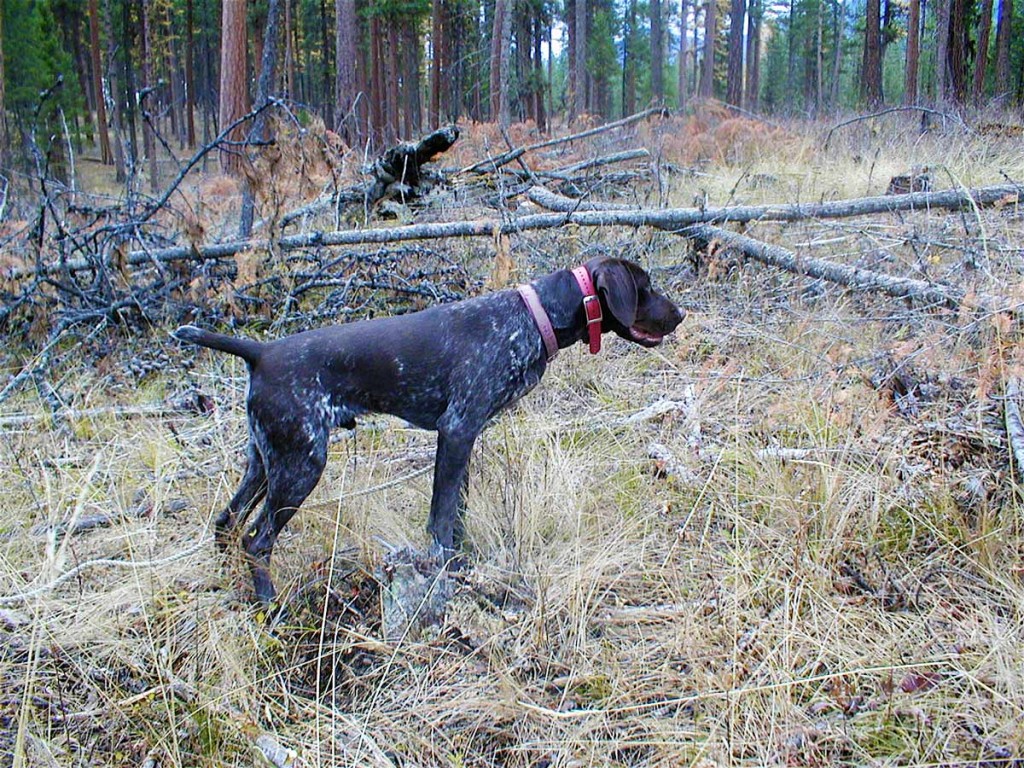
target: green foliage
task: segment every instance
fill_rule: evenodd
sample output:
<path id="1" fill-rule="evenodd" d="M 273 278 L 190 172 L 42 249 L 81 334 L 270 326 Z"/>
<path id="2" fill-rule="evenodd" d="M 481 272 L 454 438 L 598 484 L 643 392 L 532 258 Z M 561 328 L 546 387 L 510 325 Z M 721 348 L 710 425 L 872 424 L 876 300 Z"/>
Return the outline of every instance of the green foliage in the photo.
<path id="1" fill-rule="evenodd" d="M 70 113 L 79 107 L 80 96 L 71 55 L 61 47 L 51 2 L 42 0 L 4 0 L 2 6 L 4 38 L 4 69 L 7 101 L 6 108 L 30 125 L 40 104 L 40 94 L 56 84 L 59 77 L 63 76 L 63 84 L 42 106 L 40 117 L 43 121 L 53 115 L 59 107 Z"/>
<path id="2" fill-rule="evenodd" d="M 425 18 L 431 13 L 431 0 L 371 0 L 364 9 L 364 14 L 369 18 L 374 17 L 396 19 L 406 19 L 410 18 L 419 19 Z"/>

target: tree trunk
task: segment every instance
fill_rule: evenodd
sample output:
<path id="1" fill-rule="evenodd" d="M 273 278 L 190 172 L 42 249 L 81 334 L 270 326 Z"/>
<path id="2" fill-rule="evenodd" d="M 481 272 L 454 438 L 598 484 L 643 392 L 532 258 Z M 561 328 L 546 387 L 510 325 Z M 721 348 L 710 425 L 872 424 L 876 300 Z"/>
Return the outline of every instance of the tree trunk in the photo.
<path id="1" fill-rule="evenodd" d="M 172 131 L 179 143 L 179 149 L 183 149 L 187 145 L 183 111 L 184 97 L 182 90 L 182 79 L 179 61 L 179 39 L 174 29 L 172 9 L 169 5 L 164 7 L 164 33 L 166 37 L 167 65 L 169 74 L 170 98 L 170 103 L 168 111 L 171 117 Z"/>
<path id="2" fill-rule="evenodd" d="M 875 108 L 882 104 L 883 100 L 882 85 L 882 61 L 881 57 L 880 0 L 867 0 L 861 88 L 863 97 L 868 107 Z"/>
<path id="3" fill-rule="evenodd" d="M 576 84 L 574 115 L 579 116 L 586 112 L 587 99 L 589 87 L 587 68 L 587 43 L 589 34 L 588 15 L 588 0 L 575 0 L 574 7 L 577 38 L 575 45 L 575 60 L 574 64 Z"/>
<path id="4" fill-rule="evenodd" d="M 652 100 L 654 104 L 660 106 L 664 104 L 664 81 L 663 76 L 664 60 L 663 26 L 661 0 L 650 0 L 650 22 L 651 34 L 650 38 L 651 50 L 651 82 Z"/>
<path id="5" fill-rule="evenodd" d="M 714 75 L 714 58 L 717 15 L 716 0 L 707 0 L 705 8 L 704 58 L 702 66 L 699 93 L 700 98 L 709 98 L 713 97 Z"/>
<path id="6" fill-rule="evenodd" d="M 222 10 L 219 124 L 221 131 L 248 111 L 248 94 L 246 70 L 246 0 L 224 0 Z M 228 173 L 237 173 L 241 166 L 241 156 L 237 148 L 223 148 L 220 153 L 221 170 Z M 237 126 L 227 137 L 229 141 L 241 142 L 245 136 L 243 126 Z"/>
<path id="7" fill-rule="evenodd" d="M 984 84 L 987 67 L 993 5 L 993 0 L 982 0 L 981 10 L 978 22 L 978 37 L 976 58 L 973 79 L 972 97 L 975 104 L 980 105 L 984 91 Z"/>
<path id="8" fill-rule="evenodd" d="M 153 82 L 152 73 L 151 10 L 151 0 L 139 0 L 141 24 L 141 39 L 142 81 L 139 107 L 144 119 L 143 124 L 143 135 L 144 151 L 148 161 L 150 190 L 155 193 L 159 188 L 159 175 L 156 151 L 155 128 L 154 121 L 159 108 L 155 86 L 151 87 Z"/>
<path id="9" fill-rule="evenodd" d="M 795 31 L 796 9 L 796 0 L 789 0 L 787 43 L 787 66 L 785 94 L 786 113 L 791 115 L 795 107 L 795 97 L 796 86 L 795 79 L 796 57 L 796 35 Z"/>
<path id="10" fill-rule="evenodd" d="M 518 2 L 513 9 L 516 57 L 515 66 L 515 81 L 519 84 L 514 113 L 517 121 L 533 121 L 536 125 L 535 101 L 533 97 L 532 66 L 532 29 L 530 8 L 526 3 Z"/>
<path id="11" fill-rule="evenodd" d="M 731 0 L 730 17 L 730 25 L 728 41 L 726 101 L 730 106 L 743 107 L 743 73 L 744 31 L 746 4 L 745 0 Z"/>
<path id="12" fill-rule="evenodd" d="M 292 12 L 293 0 L 284 0 L 284 36 L 285 46 L 284 69 L 284 98 L 290 100 L 295 99 L 295 30 Z"/>
<path id="13" fill-rule="evenodd" d="M 936 0 L 935 12 L 936 16 L 936 64 L 935 81 L 936 85 L 935 96 L 936 101 L 940 106 L 948 101 L 948 52 L 950 32 L 950 0 Z"/>
<path id="14" fill-rule="evenodd" d="M 256 106 L 263 107 L 271 97 L 276 81 L 275 74 L 279 33 L 280 5 L 281 0 L 268 0 L 264 43 L 256 92 Z M 241 240 L 250 237 L 253 223 L 255 202 L 254 173 L 245 176 L 239 234 Z M 266 138 L 266 112 L 262 112 L 254 118 L 251 137 L 257 144 Z"/>
<path id="15" fill-rule="evenodd" d="M 126 0 L 122 4 L 122 39 L 121 43 L 124 59 L 124 91 L 117 97 L 122 100 L 123 116 L 127 124 L 124 142 L 124 162 L 126 174 L 132 176 L 131 183 L 134 183 L 134 178 L 137 174 L 138 150 L 138 142 L 134 96 L 136 89 L 133 56 L 135 37 L 135 25 L 131 14 L 132 3 Z"/>
<path id="16" fill-rule="evenodd" d="M 533 94 L 534 94 L 537 129 L 542 133 L 547 131 L 547 112 L 545 106 L 545 95 L 542 47 L 544 36 L 544 15 L 543 8 L 539 5 L 535 8 L 534 23 L 534 68 L 532 73 L 534 84 Z"/>
<path id="17" fill-rule="evenodd" d="M 822 2 L 819 1 L 816 7 L 816 47 L 814 52 L 815 66 L 814 115 L 820 115 L 823 104 L 823 23 L 822 12 L 823 14 Z"/>
<path id="18" fill-rule="evenodd" d="M 905 82 L 904 105 L 915 105 L 918 100 L 918 79 L 920 52 L 920 0 L 909 0 L 905 72 Z"/>
<path id="19" fill-rule="evenodd" d="M 384 98 L 383 81 L 382 20 L 377 16 L 372 16 L 370 24 L 371 69 L 371 86 L 369 90 L 373 95 L 370 101 L 371 138 L 374 144 L 383 143 L 384 125 L 385 115 L 383 105 Z"/>
<path id="20" fill-rule="evenodd" d="M 687 71 L 688 43 L 688 0 L 680 0 L 680 37 L 678 53 L 677 102 L 678 109 L 682 110 L 686 106 L 688 86 Z"/>
<path id="21" fill-rule="evenodd" d="M 505 23 L 505 8 L 511 0 L 495 0 L 492 22 L 491 35 L 490 67 L 489 78 L 490 110 L 491 120 L 501 123 L 500 117 L 502 92 L 503 75 L 501 67 L 502 57 L 503 24 Z"/>
<path id="22" fill-rule="evenodd" d="M 840 73 L 842 55 L 843 9 L 842 0 L 836 0 L 832 4 L 833 11 L 832 20 L 833 56 L 829 103 L 830 110 L 838 111 L 839 99 Z"/>
<path id="23" fill-rule="evenodd" d="M 635 113 L 636 109 L 636 71 L 637 71 L 635 46 L 636 42 L 636 0 L 630 0 L 627 9 L 623 34 L 622 98 L 623 116 Z"/>
<path id="24" fill-rule="evenodd" d="M 432 0 L 431 9 L 431 68 L 430 91 L 429 125 L 432 130 L 436 130 L 440 124 L 442 86 L 441 81 L 442 66 L 441 57 L 444 49 L 443 36 L 443 0 Z"/>
<path id="25" fill-rule="evenodd" d="M 387 142 L 393 142 L 399 140 L 402 132 L 402 118 L 400 94 L 398 85 L 400 76 L 400 64 L 399 49 L 401 29 L 394 17 L 388 19 L 388 33 L 386 37 L 386 51 L 387 49 L 385 84 L 387 99 L 388 127 Z"/>
<path id="26" fill-rule="evenodd" d="M 1013 5 L 1012 0 L 1000 0 L 997 23 L 996 44 L 995 84 L 994 92 L 995 98 L 1000 101 L 1008 101 L 1012 92 L 1013 85 L 1011 81 L 1010 62 L 1010 52 L 1011 30 L 1013 15 Z"/>
<path id="27" fill-rule="evenodd" d="M 422 107 L 420 91 L 420 72 L 421 56 L 420 39 L 417 33 L 415 18 L 407 17 L 401 23 L 404 42 L 403 50 L 402 73 L 403 104 L 405 136 L 409 139 L 422 131 Z"/>
<path id="28" fill-rule="evenodd" d="M 113 137 L 111 144 L 115 173 L 115 179 L 118 184 L 123 183 L 126 178 L 126 169 L 123 127 L 122 102 L 122 92 L 116 66 L 111 66 L 108 78 L 108 88 L 103 97 L 109 100 L 107 104 L 110 110 L 110 120 Z M 102 12 L 105 37 L 106 41 L 106 59 L 111 62 L 115 61 L 114 53 L 118 44 L 114 37 L 112 14 L 110 4 L 104 4 Z"/>
<path id="29" fill-rule="evenodd" d="M 756 111 L 759 103 L 759 97 L 761 25 L 762 9 L 760 0 L 749 0 L 748 13 L 748 29 L 746 65 L 746 84 L 745 105 L 748 110 Z"/>
<path id="30" fill-rule="evenodd" d="M 92 62 L 93 88 L 96 112 L 96 119 L 102 164 L 109 165 L 113 163 L 113 159 L 107 123 L 105 101 L 103 90 L 99 28 L 100 22 L 98 4 L 98 0 L 89 0 L 90 53 Z M 6 148 L 5 134 L 3 124 L 3 109 L 4 105 L 2 96 L 3 80 L 2 45 L 0 45 L 0 147 Z"/>
<path id="31" fill-rule="evenodd" d="M 358 47 L 358 19 L 356 13 L 355 0 L 336 0 L 335 6 L 336 12 L 336 66 L 335 93 L 336 97 L 335 130 L 349 146 L 357 146 L 361 140 L 356 112 L 358 93 L 358 86 L 356 74 L 356 62 L 359 54 Z"/>
<path id="32" fill-rule="evenodd" d="M 332 126 L 336 124 L 334 112 L 335 101 L 332 97 L 332 81 L 331 74 L 333 61 L 331 54 L 337 44 L 332 45 L 331 27 L 328 21 L 327 6 L 327 0 L 320 0 L 319 6 L 320 20 L 321 72 L 322 91 L 316 100 L 323 105 L 325 125 Z M 224 0 L 225 3 L 237 0 Z"/>
<path id="33" fill-rule="evenodd" d="M 962 104 L 966 101 L 967 93 L 968 70 L 967 61 L 970 42 L 968 25 L 966 19 L 968 11 L 968 0 L 952 0 L 950 8 L 950 21 L 949 26 L 950 32 L 948 58 L 949 89 L 953 96 L 956 104 Z"/>
<path id="34" fill-rule="evenodd" d="M 185 76 L 185 125 L 186 143 L 190 148 L 195 146 L 196 142 L 195 123 L 194 119 L 195 103 L 194 48 L 194 37 L 193 0 L 186 0 Z"/>

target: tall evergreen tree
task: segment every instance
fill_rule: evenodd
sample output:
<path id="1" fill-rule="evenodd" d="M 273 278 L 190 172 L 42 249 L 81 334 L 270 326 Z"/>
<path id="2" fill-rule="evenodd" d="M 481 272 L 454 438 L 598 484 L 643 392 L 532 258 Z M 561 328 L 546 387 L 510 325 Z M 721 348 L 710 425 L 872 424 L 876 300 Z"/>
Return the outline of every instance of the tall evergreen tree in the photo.
<path id="1" fill-rule="evenodd" d="M 999 7 L 997 19 L 995 81 L 994 93 L 997 100 L 1007 100 L 1012 93 L 1013 85 L 1011 79 L 1010 52 L 1011 30 L 1013 22 L 1013 0 L 999 0 Z"/>
<path id="2" fill-rule="evenodd" d="M 224 130 L 247 112 L 249 103 L 246 66 L 247 31 L 246 26 L 246 0 L 224 0 L 222 10 L 219 126 Z M 240 156 L 237 149 L 225 148 L 220 153 L 221 166 L 224 171 L 235 173 L 240 167 Z M 236 126 L 228 136 L 229 141 L 240 142 L 244 134 L 243 126 Z"/>
<path id="3" fill-rule="evenodd" d="M 650 14 L 650 33 L 651 56 L 650 64 L 651 96 L 655 104 L 660 105 L 664 104 L 664 42 L 661 0 L 649 0 Z"/>
<path id="4" fill-rule="evenodd" d="M 743 71 L 744 47 L 744 35 L 746 0 L 731 0 L 730 11 L 730 24 L 728 40 L 726 93 L 726 102 L 732 106 L 743 107 Z"/>
<path id="5" fill-rule="evenodd" d="M 865 29 L 861 78 L 861 95 L 869 107 L 874 108 L 883 103 L 882 78 L 881 30 L 881 13 L 880 0 L 867 0 L 866 9 Z"/>
<path id="6" fill-rule="evenodd" d="M 698 95 L 702 98 L 712 98 L 714 89 L 714 71 L 715 45 L 717 33 L 717 13 L 716 0 L 705 0 L 704 53 Z"/>

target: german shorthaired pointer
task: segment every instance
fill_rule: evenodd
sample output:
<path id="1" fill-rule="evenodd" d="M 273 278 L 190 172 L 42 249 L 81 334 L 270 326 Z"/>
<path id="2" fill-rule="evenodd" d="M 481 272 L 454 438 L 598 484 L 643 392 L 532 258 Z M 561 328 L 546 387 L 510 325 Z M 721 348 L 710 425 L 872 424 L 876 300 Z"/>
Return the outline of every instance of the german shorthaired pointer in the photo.
<path id="1" fill-rule="evenodd" d="M 257 599 L 268 605 L 276 595 L 268 570 L 276 538 L 318 482 L 326 465 L 329 431 L 334 428 L 354 429 L 356 417 L 365 412 L 386 412 L 438 434 L 428 529 L 445 560 L 453 557 L 461 543 L 467 467 L 474 441 L 493 416 L 537 386 L 555 352 L 586 339 L 593 353 L 599 349 L 601 333 L 609 331 L 645 347 L 655 346 L 682 321 L 683 312 L 652 288 L 648 274 L 630 261 L 599 257 L 574 270 L 560 270 L 524 286 L 400 316 L 361 321 L 313 330 L 265 343 L 184 326 L 174 331 L 174 337 L 244 358 L 251 372 L 246 406 L 249 426 L 248 465 L 238 490 L 216 522 L 218 544 L 224 548 L 230 531 L 245 519 L 265 496 L 265 503 L 253 526 L 244 533 L 243 544 L 250 559 Z"/>

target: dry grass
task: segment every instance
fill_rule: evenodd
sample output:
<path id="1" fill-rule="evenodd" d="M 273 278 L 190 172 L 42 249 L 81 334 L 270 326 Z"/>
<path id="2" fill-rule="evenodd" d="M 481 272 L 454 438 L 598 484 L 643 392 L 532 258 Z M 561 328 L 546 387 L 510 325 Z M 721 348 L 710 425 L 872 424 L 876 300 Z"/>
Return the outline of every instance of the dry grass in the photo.
<path id="1" fill-rule="evenodd" d="M 604 248 L 638 258 L 691 312 L 673 340 L 650 352 L 610 339 L 600 358 L 573 349 L 559 358 L 538 390 L 484 433 L 472 464 L 469 534 L 475 564 L 435 637 L 386 645 L 380 639 L 378 595 L 369 573 L 382 554 L 382 543 L 423 545 L 432 437 L 379 418 L 334 443 L 327 475 L 283 537 L 274 561 L 278 584 L 295 596 L 288 624 L 271 628 L 248 607 L 248 576 L 237 554 L 222 563 L 210 542 L 209 523 L 238 480 L 242 461 L 244 368 L 226 357 L 201 355 L 194 369 L 130 378 L 120 367 L 72 373 L 77 407 L 161 405 L 196 386 L 219 404 L 212 414 L 95 415 L 53 425 L 30 395 L 4 407 L 7 413 L 41 414 L 36 422 L 1 428 L 3 523 L 0 527 L 0 596 L 45 584 L 80 563 L 102 557 L 135 565 L 89 567 L 61 586 L 0 610 L 0 765 L 75 765 L 253 765 L 256 737 L 270 733 L 304 765 L 494 766 L 499 765 L 999 765 L 1024 760 L 1024 536 L 1021 505 L 999 422 L 1002 381 L 1020 365 L 1017 330 L 999 318 L 961 316 L 797 280 L 718 254 L 692 272 L 681 242 L 663 234 L 572 231 L 512 242 L 522 272 L 540 271 Z M 715 202 L 814 199 L 884 191 L 889 174 L 932 163 L 963 185 L 1024 176 L 1021 156 L 963 135 L 921 139 L 884 124 L 841 132 L 825 152 L 821 127 L 787 126 L 788 141 L 710 160 L 696 177 L 667 177 L 645 194 L 686 204 L 702 187 Z M 753 233 L 797 250 L 901 274 L 969 282 L 980 290 L 1016 296 L 1024 228 L 1019 211 L 1012 208 L 961 215 L 935 212 L 879 219 L 752 227 Z M 53 526 L 96 514 L 108 515 L 111 525 L 60 538 Z M 664 398 L 680 404 L 658 418 L 630 423 L 629 416 Z M 669 161 L 672 130 L 643 139 Z M 647 458 L 655 441 L 673 454 L 671 466 Z M 757 173 L 776 178 L 755 187 L 747 183 Z"/>

